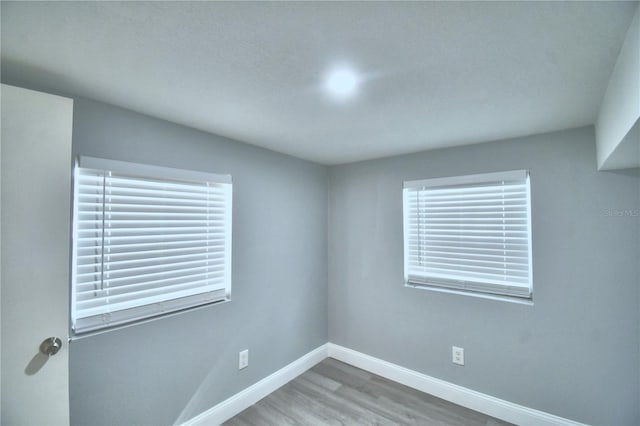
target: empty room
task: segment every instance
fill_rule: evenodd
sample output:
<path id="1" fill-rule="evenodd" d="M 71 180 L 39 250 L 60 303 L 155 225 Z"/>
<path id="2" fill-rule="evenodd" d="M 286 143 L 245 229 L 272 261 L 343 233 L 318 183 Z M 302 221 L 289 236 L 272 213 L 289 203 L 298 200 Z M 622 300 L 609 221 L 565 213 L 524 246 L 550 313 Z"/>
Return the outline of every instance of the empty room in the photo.
<path id="1" fill-rule="evenodd" d="M 1 1 L 0 267 L 1 425 L 461 425 L 640 425 L 640 3 L 636 1 L 548 2 L 429 2 Z"/>

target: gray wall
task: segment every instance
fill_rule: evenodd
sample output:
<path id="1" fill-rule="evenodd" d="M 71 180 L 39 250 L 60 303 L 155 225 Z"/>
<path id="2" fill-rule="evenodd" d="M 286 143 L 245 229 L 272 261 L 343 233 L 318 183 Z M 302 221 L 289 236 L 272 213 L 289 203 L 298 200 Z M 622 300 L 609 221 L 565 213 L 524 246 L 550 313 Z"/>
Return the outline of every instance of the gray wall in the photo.
<path id="1" fill-rule="evenodd" d="M 70 399 L 72 424 L 168 424 L 185 421 L 279 369 L 327 341 L 327 169 L 321 166 L 92 101 L 76 98 L 74 112 L 73 155 L 85 155 L 189 169 L 232 174 L 234 187 L 232 301 L 74 341 L 70 344 Z M 238 351 L 249 348 L 249 368 L 237 370 Z"/>
<path id="2" fill-rule="evenodd" d="M 638 175 L 597 171 L 593 127 L 510 140 L 439 150 L 330 168 L 329 221 L 329 338 L 332 342 L 483 393 L 568 418 L 592 424 L 639 424 L 639 324 L 639 233 L 640 183 Z M 531 171 L 534 293 L 534 306 L 403 287 L 402 180 L 468 174 L 525 168 Z M 451 363 L 451 345 L 465 347 L 465 367 L 456 366 Z M 608 217 L 606 209 L 634 210 L 636 217 Z"/>

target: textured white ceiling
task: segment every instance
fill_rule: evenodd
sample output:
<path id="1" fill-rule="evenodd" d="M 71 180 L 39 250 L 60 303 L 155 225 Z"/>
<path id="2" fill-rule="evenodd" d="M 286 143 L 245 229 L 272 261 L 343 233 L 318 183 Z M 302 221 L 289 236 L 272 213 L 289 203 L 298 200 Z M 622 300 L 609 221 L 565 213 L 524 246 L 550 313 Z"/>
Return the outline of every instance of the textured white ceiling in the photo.
<path id="1" fill-rule="evenodd" d="M 637 2 L 491 2 L 403 3 L 275 2 L 271 3 L 221 2 L 79 2 L 1 3 L 2 66 L 3 80 L 37 81 L 59 91 L 91 98 L 320 163 L 336 164 L 447 146 L 475 143 L 592 124 Z M 331 66 L 345 63 L 360 71 L 364 79 L 357 97 L 338 103 L 323 91 L 323 77 Z"/>

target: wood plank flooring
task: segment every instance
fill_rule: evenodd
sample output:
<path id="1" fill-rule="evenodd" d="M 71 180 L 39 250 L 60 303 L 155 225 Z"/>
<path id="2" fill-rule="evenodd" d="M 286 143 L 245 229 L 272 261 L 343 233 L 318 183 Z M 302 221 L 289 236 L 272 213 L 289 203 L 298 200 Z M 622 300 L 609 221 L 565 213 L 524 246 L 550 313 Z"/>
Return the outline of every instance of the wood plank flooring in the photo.
<path id="1" fill-rule="evenodd" d="M 224 424 L 228 426 L 269 425 L 277 426 L 284 425 L 424 425 L 501 426 L 509 424 L 502 421 L 454 404 L 367 372 L 333 359 L 328 358 L 239 414 Z"/>

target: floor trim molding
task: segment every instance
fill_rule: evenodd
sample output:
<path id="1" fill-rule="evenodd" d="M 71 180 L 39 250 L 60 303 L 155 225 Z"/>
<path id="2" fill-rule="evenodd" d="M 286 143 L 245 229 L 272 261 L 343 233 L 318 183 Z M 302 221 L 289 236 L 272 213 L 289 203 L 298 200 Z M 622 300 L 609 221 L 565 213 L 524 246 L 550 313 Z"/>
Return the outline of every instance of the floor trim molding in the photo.
<path id="1" fill-rule="evenodd" d="M 324 344 L 263 379 L 218 404 L 184 423 L 182 425 L 219 425 L 241 412 L 303 373 L 318 363 L 327 358 L 328 352 L 328 344 Z"/>
<path id="2" fill-rule="evenodd" d="M 584 424 L 497 398 L 423 374 L 336 344 L 328 343 L 328 356 L 351 365 L 440 398 L 508 422 L 523 426 L 558 425 L 584 426 Z"/>
<path id="3" fill-rule="evenodd" d="M 520 405 L 441 380 L 333 343 L 326 343 L 277 371 L 184 423 L 184 426 L 219 425 L 246 409 L 325 359 L 330 357 L 386 378 L 467 408 L 522 426 L 562 425 L 571 426 L 587 426 L 581 423 Z"/>

